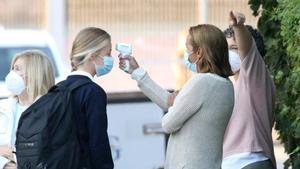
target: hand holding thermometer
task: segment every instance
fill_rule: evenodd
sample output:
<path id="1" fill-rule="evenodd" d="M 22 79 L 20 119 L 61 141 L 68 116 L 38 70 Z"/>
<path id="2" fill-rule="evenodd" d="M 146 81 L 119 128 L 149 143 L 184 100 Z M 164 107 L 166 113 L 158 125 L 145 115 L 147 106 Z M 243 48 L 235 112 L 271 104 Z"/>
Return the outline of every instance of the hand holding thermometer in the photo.
<path id="1" fill-rule="evenodd" d="M 132 45 L 123 43 L 117 43 L 116 45 L 116 49 L 119 53 L 120 51 L 121 56 L 120 57 L 124 59 L 129 57 L 132 53 Z M 129 60 L 125 60 L 125 66 L 124 71 L 127 72 L 128 72 L 130 67 L 129 62 Z"/>

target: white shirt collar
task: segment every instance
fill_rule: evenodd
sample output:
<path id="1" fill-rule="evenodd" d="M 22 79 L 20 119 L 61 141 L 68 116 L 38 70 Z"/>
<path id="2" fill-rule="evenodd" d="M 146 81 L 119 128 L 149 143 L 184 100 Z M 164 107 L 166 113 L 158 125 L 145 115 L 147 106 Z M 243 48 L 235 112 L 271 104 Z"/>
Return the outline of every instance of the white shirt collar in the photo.
<path id="1" fill-rule="evenodd" d="M 80 75 L 85 76 L 89 78 L 93 81 L 94 81 L 94 78 L 88 73 L 84 71 L 74 71 L 70 73 L 69 76 L 74 75 Z"/>

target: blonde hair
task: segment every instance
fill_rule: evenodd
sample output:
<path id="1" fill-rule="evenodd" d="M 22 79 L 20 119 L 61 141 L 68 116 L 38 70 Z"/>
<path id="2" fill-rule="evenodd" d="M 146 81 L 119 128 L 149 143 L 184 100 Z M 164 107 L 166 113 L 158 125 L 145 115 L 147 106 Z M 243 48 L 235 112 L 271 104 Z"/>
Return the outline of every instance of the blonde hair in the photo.
<path id="1" fill-rule="evenodd" d="M 207 24 L 202 24 L 200 25 L 194 26 L 189 29 L 189 33 L 191 37 L 191 43 L 193 47 L 194 52 L 197 52 L 198 49 L 201 48 L 203 52 L 203 56 L 201 57 L 197 63 L 198 69 L 199 67 L 200 72 L 207 72 L 214 73 L 226 78 L 229 76 L 233 75 L 229 62 L 228 45 L 225 36 L 221 30 L 215 26 Z"/>
<path id="2" fill-rule="evenodd" d="M 20 58 L 24 59 L 24 65 L 25 63 L 24 72 L 25 72 L 24 76 L 26 87 L 27 92 L 30 100 L 35 100 L 37 96 L 43 95 L 47 93 L 50 87 L 51 87 L 55 84 L 54 71 L 51 63 L 48 57 L 42 52 L 38 50 L 27 50 L 22 52 L 15 55 L 12 61 L 11 68 L 11 70 L 13 70 L 15 62 Z"/>
<path id="3" fill-rule="evenodd" d="M 110 35 L 105 31 L 99 28 L 93 27 L 89 27 L 80 31 L 75 38 L 74 42 L 73 42 L 71 54 L 70 58 L 71 62 L 72 70 L 73 71 L 77 70 L 78 66 L 88 59 L 89 55 L 106 47 L 110 42 Z"/>

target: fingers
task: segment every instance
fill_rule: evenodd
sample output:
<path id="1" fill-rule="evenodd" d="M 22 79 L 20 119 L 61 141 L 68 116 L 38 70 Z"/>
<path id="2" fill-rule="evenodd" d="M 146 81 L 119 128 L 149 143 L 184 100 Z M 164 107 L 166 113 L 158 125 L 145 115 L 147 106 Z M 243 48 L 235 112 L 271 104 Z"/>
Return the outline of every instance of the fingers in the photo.
<path id="1" fill-rule="evenodd" d="M 124 55 L 119 54 L 118 57 L 120 61 L 127 60 L 129 60 L 134 57 L 131 56 L 129 55 L 122 56 Z"/>
<path id="2" fill-rule="evenodd" d="M 229 16 L 229 23 L 231 26 L 242 25 L 244 24 L 246 19 L 245 20 L 245 15 L 241 13 L 232 11 L 230 11 Z"/>
<path id="3" fill-rule="evenodd" d="M 238 13 L 237 16 L 238 16 L 237 19 L 238 24 L 240 25 L 245 23 L 245 18 L 244 14 L 240 13 Z"/>
<path id="4" fill-rule="evenodd" d="M 128 56 L 124 56 L 121 54 L 118 55 L 119 59 L 119 68 L 124 71 L 127 72 L 126 70 L 127 66 L 126 61 L 128 62 L 130 57 L 128 54 Z"/>
<path id="5" fill-rule="evenodd" d="M 125 55 L 119 54 L 118 57 L 120 59 L 126 59 L 132 56 L 128 55 Z"/>
<path id="6" fill-rule="evenodd" d="M 129 57 L 129 61 L 131 66 L 135 68 L 138 67 L 139 67 L 139 66 L 135 58 L 133 57 Z"/>
<path id="7" fill-rule="evenodd" d="M 119 60 L 120 62 L 126 60 L 130 60 L 127 58 L 119 58 Z"/>
<path id="8" fill-rule="evenodd" d="M 119 59 L 119 65 L 126 65 L 126 61 L 130 61 L 130 59 L 128 58 L 124 58 L 126 59 Z"/>
<path id="9" fill-rule="evenodd" d="M 131 74 L 134 70 L 136 70 L 139 66 L 134 57 L 130 55 L 124 56 L 126 57 L 122 56 L 119 55 L 119 68 L 127 73 Z"/>
<path id="10" fill-rule="evenodd" d="M 119 67 L 122 71 L 123 70 L 127 67 L 123 65 L 119 65 Z"/>
<path id="11" fill-rule="evenodd" d="M 236 17 L 233 11 L 230 11 L 229 16 L 231 20 L 236 20 Z"/>
<path id="12" fill-rule="evenodd" d="M 235 15 L 234 15 L 233 11 L 230 11 L 229 16 L 229 24 L 233 26 L 235 26 L 237 24 L 237 20 Z"/>
<path id="13" fill-rule="evenodd" d="M 125 70 L 126 66 L 125 62 L 119 62 L 119 68 L 123 70 L 124 68 Z"/>

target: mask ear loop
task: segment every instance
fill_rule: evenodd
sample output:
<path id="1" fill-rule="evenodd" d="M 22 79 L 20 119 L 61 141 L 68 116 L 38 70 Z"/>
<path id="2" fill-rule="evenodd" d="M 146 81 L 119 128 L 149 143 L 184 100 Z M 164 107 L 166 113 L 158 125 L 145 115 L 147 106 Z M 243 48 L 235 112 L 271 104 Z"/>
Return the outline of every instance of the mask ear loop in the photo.
<path id="1" fill-rule="evenodd" d="M 196 61 L 193 63 L 195 64 L 203 57 L 201 55 L 202 53 L 200 49 L 200 46 L 195 54 L 197 55 L 198 51 L 200 56 L 201 57 L 198 57 Z M 194 53 L 194 52 L 193 51 L 193 53 Z"/>
<path id="2" fill-rule="evenodd" d="M 200 57 L 198 58 L 197 59 L 194 63 L 194 64 L 198 64 L 197 63 L 200 59 Z"/>
<path id="3" fill-rule="evenodd" d="M 200 56 L 194 63 L 196 66 L 196 70 L 198 74 L 198 69 L 200 70 L 200 67 L 199 69 L 198 66 L 197 62 L 198 63 L 200 59 Z"/>
<path id="4" fill-rule="evenodd" d="M 200 57 L 198 57 L 196 61 L 194 63 L 196 66 L 197 73 L 198 72 L 198 68 L 200 71 L 200 68 L 198 66 L 197 62 L 199 62 L 202 57 L 201 55 Z M 200 47 L 199 47 L 197 52 L 195 53 L 196 55 L 198 51 L 200 56 L 202 53 L 200 50 Z"/>

